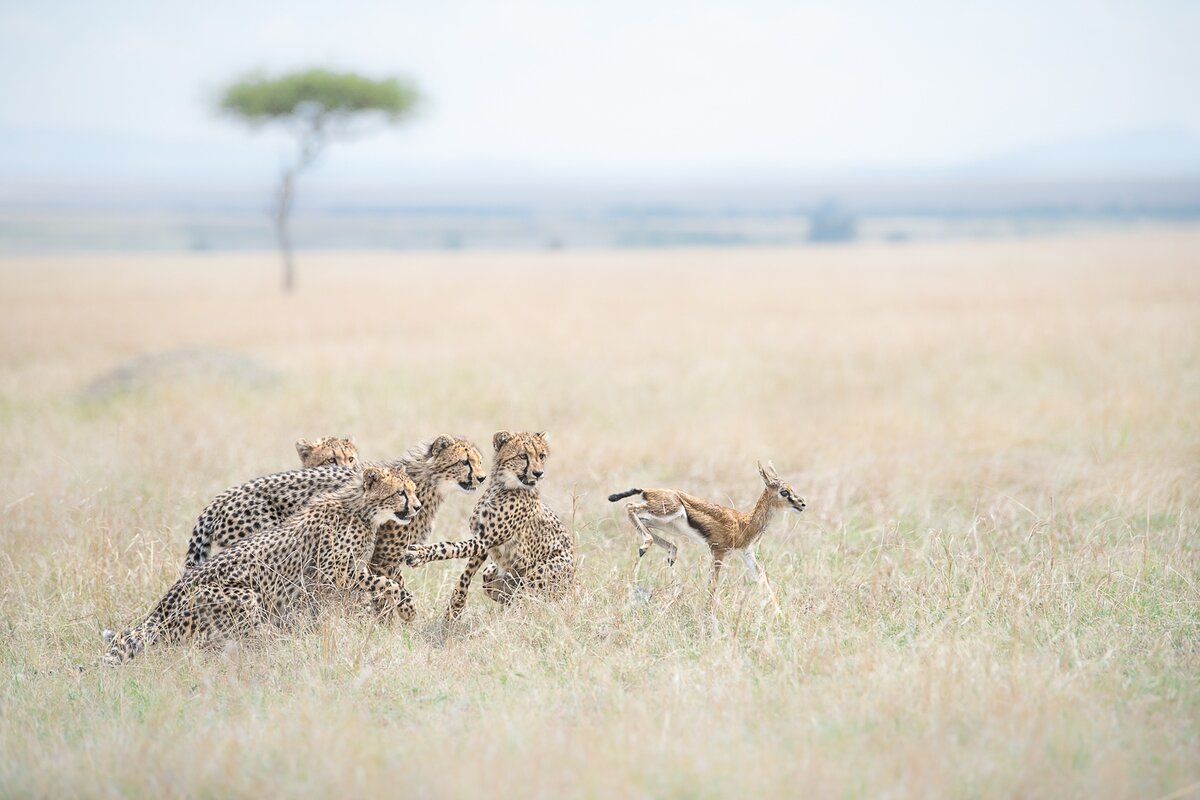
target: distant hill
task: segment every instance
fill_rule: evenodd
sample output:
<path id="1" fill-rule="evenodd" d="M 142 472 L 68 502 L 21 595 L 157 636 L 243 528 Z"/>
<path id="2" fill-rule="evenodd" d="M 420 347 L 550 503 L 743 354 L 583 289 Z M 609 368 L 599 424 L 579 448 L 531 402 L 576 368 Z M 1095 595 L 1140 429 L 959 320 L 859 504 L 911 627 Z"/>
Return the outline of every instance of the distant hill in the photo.
<path id="1" fill-rule="evenodd" d="M 1139 131 L 1050 142 L 974 160 L 952 170 L 975 178 L 990 177 L 1050 178 L 1083 177 L 1094 179 L 1136 178 L 1200 177 L 1200 135 L 1180 129 L 1160 129 Z"/>
<path id="2" fill-rule="evenodd" d="M 906 165 L 805 167 L 756 164 L 705 167 L 692 170 L 608 172 L 587 169 L 557 170 L 531 165 L 487 162 L 415 163 L 357 155 L 349 148 L 337 151 L 304 181 L 299 211 L 343 214 L 453 212 L 617 213 L 625 217 L 696 213 L 808 213 L 831 199 L 854 214 L 990 214 L 1023 213 L 1194 215 L 1200 213 L 1200 135 L 1179 128 L 1125 132 L 1044 143 L 954 164 L 917 167 Z M 99 210 L 266 213 L 276 174 L 280 141 L 228 135 L 228 139 L 153 139 L 76 131 L 35 133 L 0 130 L 0 210 Z"/>

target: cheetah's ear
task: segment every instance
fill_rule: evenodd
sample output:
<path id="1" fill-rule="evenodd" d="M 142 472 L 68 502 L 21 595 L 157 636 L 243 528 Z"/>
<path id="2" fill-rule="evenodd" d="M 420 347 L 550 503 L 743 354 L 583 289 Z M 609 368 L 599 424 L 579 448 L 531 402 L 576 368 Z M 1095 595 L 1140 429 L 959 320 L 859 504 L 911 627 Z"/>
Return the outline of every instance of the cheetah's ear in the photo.
<path id="1" fill-rule="evenodd" d="M 447 435 L 441 435 L 432 442 L 429 449 L 429 455 L 434 457 L 438 455 L 453 444 L 453 439 Z"/>
<path id="2" fill-rule="evenodd" d="M 548 445 L 548 433 L 545 431 L 535 433 L 535 436 L 543 442 L 543 443 Z"/>
<path id="3" fill-rule="evenodd" d="M 380 470 L 374 467 L 369 467 L 363 471 L 363 482 L 364 490 L 369 491 L 375 487 L 382 478 Z"/>
<path id="4" fill-rule="evenodd" d="M 299 439 L 295 445 L 297 451 L 302 461 L 307 459 L 316 445 L 312 442 L 305 439 Z"/>
<path id="5" fill-rule="evenodd" d="M 512 433 L 505 431 L 499 431 L 494 434 L 493 439 L 493 445 L 495 450 L 498 451 L 508 442 L 514 437 Z"/>

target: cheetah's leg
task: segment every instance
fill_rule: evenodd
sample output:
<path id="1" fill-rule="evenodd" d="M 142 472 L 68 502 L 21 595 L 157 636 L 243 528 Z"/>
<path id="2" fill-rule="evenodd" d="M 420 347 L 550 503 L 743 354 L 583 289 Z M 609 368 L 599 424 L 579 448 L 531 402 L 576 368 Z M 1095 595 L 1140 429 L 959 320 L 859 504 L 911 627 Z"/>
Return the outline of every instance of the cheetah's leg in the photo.
<path id="1" fill-rule="evenodd" d="M 218 643 L 244 634 L 258 627 L 266 618 L 255 592 L 248 587 L 242 586 L 226 587 L 202 587 L 195 593 L 191 610 L 191 637 L 196 644 Z"/>
<path id="2" fill-rule="evenodd" d="M 412 595 L 405 588 L 401 580 L 375 573 L 363 565 L 355 573 L 355 588 L 368 593 L 378 614 L 384 619 L 389 619 L 393 614 L 410 623 L 417 616 Z"/>
<path id="3" fill-rule="evenodd" d="M 464 571 L 460 577 L 452 595 L 449 607 L 447 611 L 447 621 L 456 620 L 461 614 L 465 606 L 468 590 L 475 573 L 483 564 L 486 559 L 486 551 L 477 555 L 471 555 Z"/>
<path id="4" fill-rule="evenodd" d="M 460 558 L 479 559 L 486 558 L 487 549 L 495 544 L 485 544 L 483 540 L 477 537 L 473 537 L 468 539 L 456 542 L 444 542 L 432 544 L 417 544 L 409 545 L 405 552 L 404 561 L 409 567 L 417 567 L 434 561 Z"/>
<path id="5" fill-rule="evenodd" d="M 568 553 L 559 553 L 538 564 L 526 572 L 524 586 L 527 591 L 552 599 L 560 597 L 574 585 L 575 575 L 574 562 Z"/>
<path id="6" fill-rule="evenodd" d="M 521 588 L 523 581 L 522 577 L 514 573 L 503 570 L 494 562 L 489 562 L 481 574 L 484 591 L 492 600 L 505 605 L 510 603 L 514 596 Z"/>

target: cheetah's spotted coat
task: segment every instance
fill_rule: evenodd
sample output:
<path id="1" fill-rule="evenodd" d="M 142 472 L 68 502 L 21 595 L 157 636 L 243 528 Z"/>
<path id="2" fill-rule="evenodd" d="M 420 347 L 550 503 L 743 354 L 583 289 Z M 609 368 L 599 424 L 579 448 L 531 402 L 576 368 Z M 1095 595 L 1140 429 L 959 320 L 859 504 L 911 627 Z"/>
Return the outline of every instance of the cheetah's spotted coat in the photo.
<path id="1" fill-rule="evenodd" d="M 483 573 L 484 589 L 496 602 L 509 603 L 520 593 L 527 592 L 553 598 L 563 594 L 574 585 L 575 575 L 572 539 L 562 522 L 540 499 L 536 486 L 542 475 L 548 448 L 545 433 L 511 433 L 501 431 L 494 435 L 495 458 L 491 473 L 492 480 L 477 504 L 470 521 L 471 538 L 463 541 L 411 545 L 404 559 L 411 567 L 437 560 L 467 557 L 468 563 L 453 593 L 447 615 L 451 619 L 458 617 L 464 608 L 468 589 L 474 575 L 490 556 L 491 561 Z"/>
<path id="2" fill-rule="evenodd" d="M 106 633 L 110 647 L 101 660 L 105 663 L 120 663 L 133 657 L 150 643 L 187 641 L 199 643 L 230 637 L 268 621 L 284 627 L 315 602 L 324 586 L 368 593 L 381 616 L 411 620 L 415 615 L 412 598 L 399 581 L 371 572 L 368 566 L 377 531 L 386 522 L 408 523 L 420 507 L 413 482 L 402 469 L 373 464 L 355 473 L 347 484 L 319 496 L 283 524 L 245 540 L 182 575 L 141 623 L 118 635 Z"/>

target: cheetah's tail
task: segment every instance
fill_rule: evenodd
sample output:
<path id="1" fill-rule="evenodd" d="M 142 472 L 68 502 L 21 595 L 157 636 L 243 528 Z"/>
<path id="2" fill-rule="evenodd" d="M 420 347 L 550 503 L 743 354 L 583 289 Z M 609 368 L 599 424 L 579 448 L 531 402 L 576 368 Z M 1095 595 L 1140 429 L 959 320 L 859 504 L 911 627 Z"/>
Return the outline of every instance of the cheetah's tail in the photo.
<path id="1" fill-rule="evenodd" d="M 101 633 L 108 644 L 107 652 L 98 660 L 100 665 L 114 665 L 123 663 L 131 659 L 143 650 L 149 638 L 147 625 L 143 623 L 121 633 L 117 633 L 107 629 Z"/>
<path id="2" fill-rule="evenodd" d="M 212 548 L 213 534 L 213 521 L 210 509 L 206 508 L 198 518 L 189 541 L 185 562 L 185 568 L 190 568 L 198 565 L 206 561 Z"/>
<path id="3" fill-rule="evenodd" d="M 622 499 L 635 495 L 643 493 L 643 490 L 639 488 L 634 488 L 626 491 L 609 495 L 607 499 L 611 502 L 616 502 Z"/>

